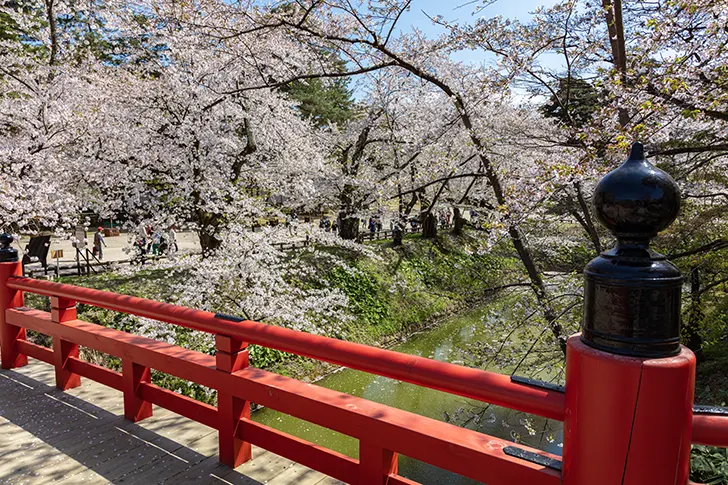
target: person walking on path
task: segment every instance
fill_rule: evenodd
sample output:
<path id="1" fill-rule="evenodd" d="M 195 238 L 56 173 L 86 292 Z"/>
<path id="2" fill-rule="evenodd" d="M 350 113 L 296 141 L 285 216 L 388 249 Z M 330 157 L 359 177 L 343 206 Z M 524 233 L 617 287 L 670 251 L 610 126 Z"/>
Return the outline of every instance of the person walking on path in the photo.
<path id="1" fill-rule="evenodd" d="M 99 260 L 103 260 L 103 251 L 102 246 L 106 247 L 103 234 L 103 228 L 98 226 L 97 231 L 94 235 L 93 248 L 93 252 L 94 256 L 97 256 Z"/>
<path id="2" fill-rule="evenodd" d="M 168 230 L 168 253 L 171 254 L 178 252 L 178 247 L 175 227 L 173 224 Z"/>
<path id="3" fill-rule="evenodd" d="M 161 255 L 161 250 L 163 239 L 162 233 L 160 229 L 154 231 L 152 238 L 152 254 L 155 256 Z"/>

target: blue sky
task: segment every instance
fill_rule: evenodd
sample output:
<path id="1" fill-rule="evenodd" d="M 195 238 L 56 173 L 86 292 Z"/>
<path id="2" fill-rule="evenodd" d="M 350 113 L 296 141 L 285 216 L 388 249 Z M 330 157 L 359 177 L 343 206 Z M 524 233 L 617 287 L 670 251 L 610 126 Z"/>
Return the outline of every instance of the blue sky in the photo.
<path id="1" fill-rule="evenodd" d="M 431 16 L 440 15 L 445 19 L 451 21 L 458 21 L 462 23 L 469 23 L 474 20 L 473 13 L 476 7 L 482 4 L 482 0 L 471 4 L 468 0 L 413 0 L 410 11 L 405 13 L 399 21 L 400 30 L 406 32 L 415 26 L 429 36 L 435 36 L 445 31 L 440 27 L 432 24 L 427 15 Z M 500 0 L 478 12 L 478 16 L 494 17 L 499 15 L 508 18 L 512 18 L 524 22 L 528 21 L 532 13 L 540 6 L 549 6 L 555 4 L 557 0 Z M 488 60 L 485 53 L 477 51 L 464 51 L 452 56 L 457 60 L 479 63 Z"/>
<path id="2" fill-rule="evenodd" d="M 477 6 L 482 4 L 483 0 L 471 3 L 467 0 L 413 0 L 410 11 L 404 13 L 398 23 L 398 30 L 405 33 L 417 28 L 429 37 L 433 38 L 445 32 L 445 29 L 437 25 L 433 25 L 429 17 L 440 15 L 445 19 L 452 22 L 469 23 L 475 19 L 473 13 Z M 526 22 L 531 18 L 533 12 L 540 6 L 550 6 L 556 4 L 558 0 L 498 0 L 477 13 L 478 17 L 484 16 L 489 17 L 500 16 Z M 458 51 L 451 56 L 454 60 L 477 64 L 493 62 L 496 56 L 479 50 Z M 540 57 L 540 61 L 544 66 L 558 69 L 562 66 L 563 60 L 560 56 L 548 54 Z M 361 85 L 352 84 L 354 99 L 360 99 L 364 93 Z M 523 89 L 514 87 L 513 91 L 520 100 L 529 98 Z"/>

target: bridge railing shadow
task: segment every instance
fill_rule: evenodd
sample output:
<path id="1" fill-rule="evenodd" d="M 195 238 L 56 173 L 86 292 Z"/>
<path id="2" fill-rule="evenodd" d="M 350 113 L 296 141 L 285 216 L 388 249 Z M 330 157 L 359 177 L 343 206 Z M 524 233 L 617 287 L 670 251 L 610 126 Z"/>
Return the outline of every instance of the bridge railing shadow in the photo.
<path id="1" fill-rule="evenodd" d="M 0 483 L 15 483 L 24 479 L 41 479 L 48 482 L 78 483 L 94 476 L 115 483 L 161 483 L 168 480 L 175 483 L 222 483 L 219 478 L 224 475 L 224 482 L 245 485 L 261 485 L 258 481 L 220 464 L 216 457 L 217 433 L 211 429 L 195 438 L 195 432 L 203 426 L 159 408 L 154 409 L 157 416 L 143 422 L 144 426 L 124 419 L 122 393 L 96 385 L 86 385 L 65 393 L 47 384 L 54 379 L 53 367 L 35 362 L 32 378 L 21 371 L 0 370 L 0 427 L 3 436 L 0 442 Z M 103 403 L 104 407 L 93 404 L 92 400 Z M 157 480 L 150 481 L 150 476 L 158 476 Z"/>

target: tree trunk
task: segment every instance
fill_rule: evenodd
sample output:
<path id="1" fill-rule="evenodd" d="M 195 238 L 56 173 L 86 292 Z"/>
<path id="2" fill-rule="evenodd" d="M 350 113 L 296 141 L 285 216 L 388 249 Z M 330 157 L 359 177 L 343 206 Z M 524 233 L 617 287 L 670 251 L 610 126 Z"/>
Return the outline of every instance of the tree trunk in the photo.
<path id="1" fill-rule="evenodd" d="M 51 48 L 49 56 L 49 65 L 52 66 L 56 64 L 58 52 L 57 20 L 55 16 L 54 6 L 54 0 L 45 0 L 46 12 L 50 33 L 50 38 Z"/>
<path id="2" fill-rule="evenodd" d="M 434 239 L 437 235 L 437 219 L 435 215 L 430 212 L 426 212 L 424 216 L 422 224 L 422 234 L 423 238 L 430 239 Z"/>
<path id="3" fill-rule="evenodd" d="M 690 287 L 691 303 L 688 311 L 688 315 L 683 328 L 683 337 L 685 345 L 695 353 L 698 362 L 704 361 L 705 357 L 702 347 L 703 340 L 700 334 L 700 328 L 703 315 L 701 305 L 701 286 L 699 268 L 696 266 L 691 269 L 690 276 Z"/>
<path id="4" fill-rule="evenodd" d="M 213 255 L 222 245 L 222 240 L 220 236 L 221 232 L 225 229 L 225 219 L 223 215 L 215 213 L 210 213 L 198 208 L 194 222 L 195 222 L 198 228 L 197 232 L 200 243 L 203 258 L 207 258 Z"/>
<path id="5" fill-rule="evenodd" d="M 606 18 L 607 30 L 613 58 L 612 62 L 623 86 L 627 85 L 627 72 L 626 49 L 622 13 L 622 4 L 621 0 L 602 0 L 603 9 Z M 626 108 L 619 106 L 617 110 L 619 122 L 622 128 L 626 127 L 630 121 L 630 117 Z"/>
<path id="6" fill-rule="evenodd" d="M 220 247 L 222 243 L 221 239 L 218 238 L 217 235 L 208 228 L 202 227 L 198 232 L 198 236 L 200 243 L 202 251 L 202 257 L 206 258 L 214 254 Z"/>
<path id="7" fill-rule="evenodd" d="M 360 222 L 358 218 L 350 216 L 341 211 L 339 216 L 340 222 L 339 233 L 342 239 L 349 240 L 354 240 L 358 238 L 359 232 L 359 226 Z"/>
<path id="8" fill-rule="evenodd" d="M 452 233 L 457 236 L 462 236 L 463 232 L 463 228 L 465 224 L 465 219 L 461 216 L 461 212 L 458 206 L 454 206 L 453 225 L 453 229 Z"/>
<path id="9" fill-rule="evenodd" d="M 581 184 L 577 182 L 576 184 L 577 199 L 580 207 L 584 215 L 583 220 L 584 220 L 583 225 L 590 238 L 597 255 L 602 252 L 602 248 L 600 238 L 591 216 L 590 208 L 585 199 L 581 188 Z"/>

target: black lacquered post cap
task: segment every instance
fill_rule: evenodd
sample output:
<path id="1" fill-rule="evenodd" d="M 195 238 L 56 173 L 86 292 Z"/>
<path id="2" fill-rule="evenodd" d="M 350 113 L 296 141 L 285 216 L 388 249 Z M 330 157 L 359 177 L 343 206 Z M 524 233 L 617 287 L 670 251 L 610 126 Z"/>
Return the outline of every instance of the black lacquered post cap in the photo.
<path id="1" fill-rule="evenodd" d="M 606 175 L 599 183 L 594 193 L 593 200 L 596 216 L 603 225 L 618 238 L 635 239 L 649 239 L 670 225 L 678 215 L 680 206 L 680 195 L 678 186 L 670 175 L 654 166 L 645 159 L 643 145 L 638 142 L 633 144 L 629 157 L 621 166 Z"/>
<path id="2" fill-rule="evenodd" d="M 0 263 L 5 262 L 18 262 L 18 253 L 16 249 L 11 247 L 11 245 L 14 239 L 12 235 L 5 233 L 0 235 Z"/>
<path id="3" fill-rule="evenodd" d="M 640 357 L 662 357 L 677 354 L 680 350 L 680 311 L 682 278 L 678 269 L 663 256 L 649 249 L 650 239 L 673 222 L 679 213 L 680 195 L 678 186 L 668 174 L 654 166 L 645 159 L 643 144 L 635 143 L 627 160 L 622 165 L 605 176 L 596 187 L 593 198 L 594 209 L 598 219 L 617 239 L 617 245 L 591 261 L 585 269 L 585 303 L 582 340 L 589 345 L 609 352 Z"/>

